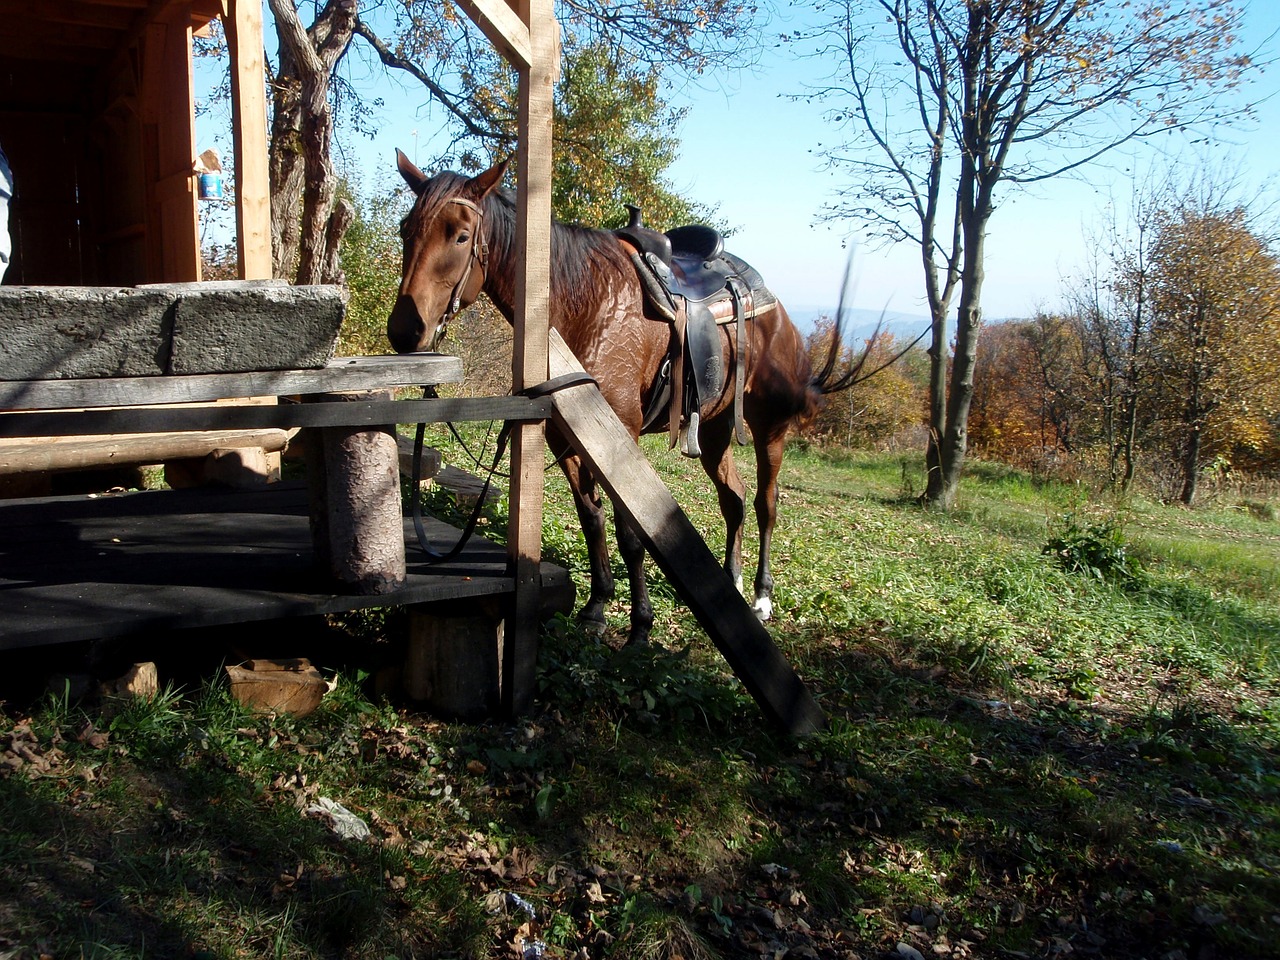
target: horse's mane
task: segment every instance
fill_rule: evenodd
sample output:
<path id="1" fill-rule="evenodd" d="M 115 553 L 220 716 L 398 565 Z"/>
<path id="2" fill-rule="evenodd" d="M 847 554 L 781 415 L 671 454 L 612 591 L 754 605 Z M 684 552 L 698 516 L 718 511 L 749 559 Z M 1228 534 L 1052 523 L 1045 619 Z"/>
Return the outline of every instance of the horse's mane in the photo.
<path id="1" fill-rule="evenodd" d="M 632 268 L 615 236 L 607 230 L 560 222 L 553 219 L 551 226 L 551 296 L 557 310 L 572 315 L 595 310 L 598 304 L 592 296 L 595 291 L 606 288 L 600 283 L 602 271 L 610 271 L 624 277 Z M 504 188 L 494 191 L 485 200 L 485 216 L 489 224 L 489 242 L 502 259 L 513 253 L 516 217 L 514 193 Z"/>

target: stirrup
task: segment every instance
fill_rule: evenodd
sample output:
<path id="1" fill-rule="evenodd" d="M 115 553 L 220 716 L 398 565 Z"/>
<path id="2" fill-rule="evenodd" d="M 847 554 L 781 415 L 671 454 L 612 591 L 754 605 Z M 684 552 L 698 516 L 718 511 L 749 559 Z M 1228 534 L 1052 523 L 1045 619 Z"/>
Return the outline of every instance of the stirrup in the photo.
<path id="1" fill-rule="evenodd" d="M 700 421 L 700 414 L 694 410 L 690 415 L 682 431 L 681 438 L 681 451 L 684 456 L 691 458 L 699 458 L 702 454 L 698 440 Z"/>

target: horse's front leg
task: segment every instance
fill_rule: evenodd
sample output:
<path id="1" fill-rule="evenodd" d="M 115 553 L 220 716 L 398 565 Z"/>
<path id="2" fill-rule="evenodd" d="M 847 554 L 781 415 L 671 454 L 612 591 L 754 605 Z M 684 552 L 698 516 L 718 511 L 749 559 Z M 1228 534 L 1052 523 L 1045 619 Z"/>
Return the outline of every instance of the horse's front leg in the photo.
<path id="1" fill-rule="evenodd" d="M 628 571 L 631 599 L 630 628 L 627 644 L 647 644 L 654 621 L 654 614 L 648 590 L 644 566 L 645 550 L 642 541 L 632 525 L 615 507 L 615 531 L 620 551 Z"/>
<path id="2" fill-rule="evenodd" d="M 603 503 L 593 474 L 576 456 L 566 456 L 560 462 L 568 480 L 587 550 L 590 579 L 590 592 L 586 602 L 578 613 L 578 618 L 588 632 L 595 635 L 603 633 L 606 623 L 604 609 L 615 595 L 615 585 L 610 563 Z"/>

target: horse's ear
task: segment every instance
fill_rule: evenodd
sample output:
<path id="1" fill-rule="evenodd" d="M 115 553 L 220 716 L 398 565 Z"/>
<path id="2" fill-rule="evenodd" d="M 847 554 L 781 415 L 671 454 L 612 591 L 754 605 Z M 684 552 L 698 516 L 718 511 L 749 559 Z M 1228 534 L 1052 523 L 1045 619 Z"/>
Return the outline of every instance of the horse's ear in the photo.
<path id="1" fill-rule="evenodd" d="M 477 199 L 481 199 L 489 194 L 501 183 L 511 159 L 508 157 L 470 180 L 467 185 L 467 191 Z"/>
<path id="2" fill-rule="evenodd" d="M 401 150 L 396 149 L 397 167 L 402 177 L 415 195 L 420 195 L 426 183 L 429 178 L 415 165 L 407 157 Z"/>

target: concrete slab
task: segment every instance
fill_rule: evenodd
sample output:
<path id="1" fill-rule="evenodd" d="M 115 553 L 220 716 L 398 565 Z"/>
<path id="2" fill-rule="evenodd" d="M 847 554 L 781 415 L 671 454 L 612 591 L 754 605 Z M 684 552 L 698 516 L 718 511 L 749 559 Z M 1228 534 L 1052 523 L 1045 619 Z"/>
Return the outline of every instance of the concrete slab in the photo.
<path id="1" fill-rule="evenodd" d="M 323 367 L 332 357 L 348 299 L 346 289 L 336 286 L 295 286 L 273 281 L 226 282 L 166 286 L 177 295 L 168 372 L 173 374 L 230 373 L 262 370 L 311 369 Z"/>
<path id="2" fill-rule="evenodd" d="M 323 368 L 332 357 L 349 295 L 339 286 L 297 286 L 272 280 L 149 285 L 133 288 L 0 286 L 0 380 L 61 380 Z"/>

